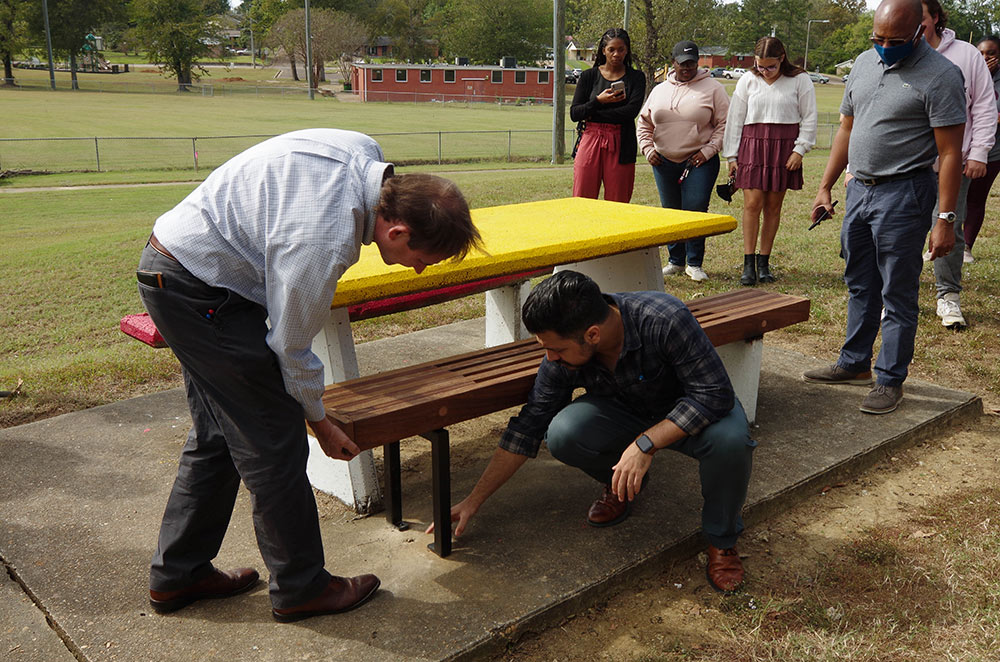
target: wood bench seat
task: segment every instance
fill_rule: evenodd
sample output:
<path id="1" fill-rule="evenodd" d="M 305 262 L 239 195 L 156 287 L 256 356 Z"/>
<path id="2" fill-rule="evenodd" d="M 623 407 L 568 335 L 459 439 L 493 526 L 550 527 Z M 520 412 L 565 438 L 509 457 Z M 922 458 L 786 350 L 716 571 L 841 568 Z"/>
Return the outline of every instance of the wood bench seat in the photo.
<path id="1" fill-rule="evenodd" d="M 441 557 L 450 553 L 450 482 L 447 426 L 522 404 L 527 401 L 543 352 L 534 339 L 507 344 L 329 385 L 323 397 L 328 417 L 348 434 L 363 451 L 385 445 L 385 490 L 388 520 L 398 527 L 402 527 L 398 440 L 421 435 L 432 442 L 435 538 L 434 549 Z M 810 303 L 808 299 L 756 289 L 747 289 L 692 300 L 688 305 L 715 347 L 757 338 L 770 331 L 808 320 Z"/>

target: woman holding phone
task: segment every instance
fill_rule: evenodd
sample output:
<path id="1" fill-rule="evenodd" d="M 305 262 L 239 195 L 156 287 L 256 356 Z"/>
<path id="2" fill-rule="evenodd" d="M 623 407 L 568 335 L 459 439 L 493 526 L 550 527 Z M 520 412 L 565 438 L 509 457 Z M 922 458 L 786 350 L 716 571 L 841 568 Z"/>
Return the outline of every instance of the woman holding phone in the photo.
<path id="1" fill-rule="evenodd" d="M 645 75 L 633 67 L 630 40 L 627 32 L 619 27 L 606 30 L 600 41 L 594 67 L 583 72 L 577 84 L 570 112 L 571 121 L 578 122 L 578 142 L 574 152 L 574 170 L 573 193 L 575 197 L 597 198 L 603 182 L 605 200 L 629 202 L 633 191 L 637 145 L 635 130 L 635 119 L 643 102 L 645 91 Z"/>
<path id="2" fill-rule="evenodd" d="M 754 48 L 755 66 L 740 78 L 731 99 L 721 154 L 727 159 L 730 175 L 735 175 L 735 186 L 744 190 L 743 228 L 744 266 L 740 283 L 747 286 L 775 281 L 769 261 L 779 224 L 784 197 L 788 189 L 801 190 L 803 183 L 802 158 L 815 144 L 818 117 L 813 83 L 805 71 L 789 62 L 782 41 L 769 36 L 760 39 Z"/>

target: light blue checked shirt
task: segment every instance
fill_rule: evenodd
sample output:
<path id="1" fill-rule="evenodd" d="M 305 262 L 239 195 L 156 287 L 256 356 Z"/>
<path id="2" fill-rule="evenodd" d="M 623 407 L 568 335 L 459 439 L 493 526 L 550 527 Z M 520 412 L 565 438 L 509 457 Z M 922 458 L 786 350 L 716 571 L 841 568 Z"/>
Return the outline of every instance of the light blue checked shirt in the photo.
<path id="1" fill-rule="evenodd" d="M 236 156 L 217 169 L 176 207 L 156 219 L 153 233 L 190 273 L 209 285 L 228 289 L 267 308 L 270 326 L 266 341 L 279 360 L 287 392 L 302 404 L 307 420 L 321 420 L 325 414 L 321 399 L 324 388 L 323 364 L 311 349 L 312 340 L 328 318 L 338 279 L 359 257 L 361 245 L 372 243 L 376 207 L 388 165 L 377 142 L 361 133 L 333 129 L 309 129 L 289 133 L 266 140 Z"/>

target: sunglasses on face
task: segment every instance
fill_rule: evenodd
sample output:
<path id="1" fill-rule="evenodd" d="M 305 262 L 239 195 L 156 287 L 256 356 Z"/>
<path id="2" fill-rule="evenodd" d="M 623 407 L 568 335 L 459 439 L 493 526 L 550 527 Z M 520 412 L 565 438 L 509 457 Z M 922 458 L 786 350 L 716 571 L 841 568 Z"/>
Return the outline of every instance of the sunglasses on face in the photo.
<path id="1" fill-rule="evenodd" d="M 771 66 L 767 66 L 755 65 L 759 72 L 766 73 L 771 73 L 777 70 L 780 65 L 780 61 L 779 63 Z"/>
<path id="2" fill-rule="evenodd" d="M 889 39 L 878 36 L 873 32 L 869 38 L 872 44 L 882 46 L 886 48 L 890 48 L 900 46 L 912 41 L 916 38 L 917 34 L 920 30 L 921 26 L 918 26 L 917 30 L 914 34 L 913 37 L 900 39 Z"/>

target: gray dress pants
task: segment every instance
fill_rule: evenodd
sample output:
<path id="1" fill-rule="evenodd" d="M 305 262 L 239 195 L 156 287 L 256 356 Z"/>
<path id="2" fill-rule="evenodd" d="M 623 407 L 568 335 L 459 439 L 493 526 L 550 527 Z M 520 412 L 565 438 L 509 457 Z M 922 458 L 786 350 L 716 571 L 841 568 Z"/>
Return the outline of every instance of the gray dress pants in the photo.
<path id="1" fill-rule="evenodd" d="M 161 592 L 181 589 L 208 575 L 228 527 L 240 482 L 250 491 L 254 526 L 260 553 L 270 573 L 270 594 L 274 608 L 295 607 L 321 594 L 332 577 L 326 572 L 316 504 L 306 473 L 308 447 L 302 406 L 287 394 L 276 356 L 266 343 L 266 309 L 226 289 L 211 287 L 193 276 L 183 266 L 146 245 L 138 268 L 163 273 L 163 288 L 139 284 L 140 297 L 158 329 L 182 365 L 192 424 L 162 521 L 157 548 L 151 564 L 150 587 Z"/>

